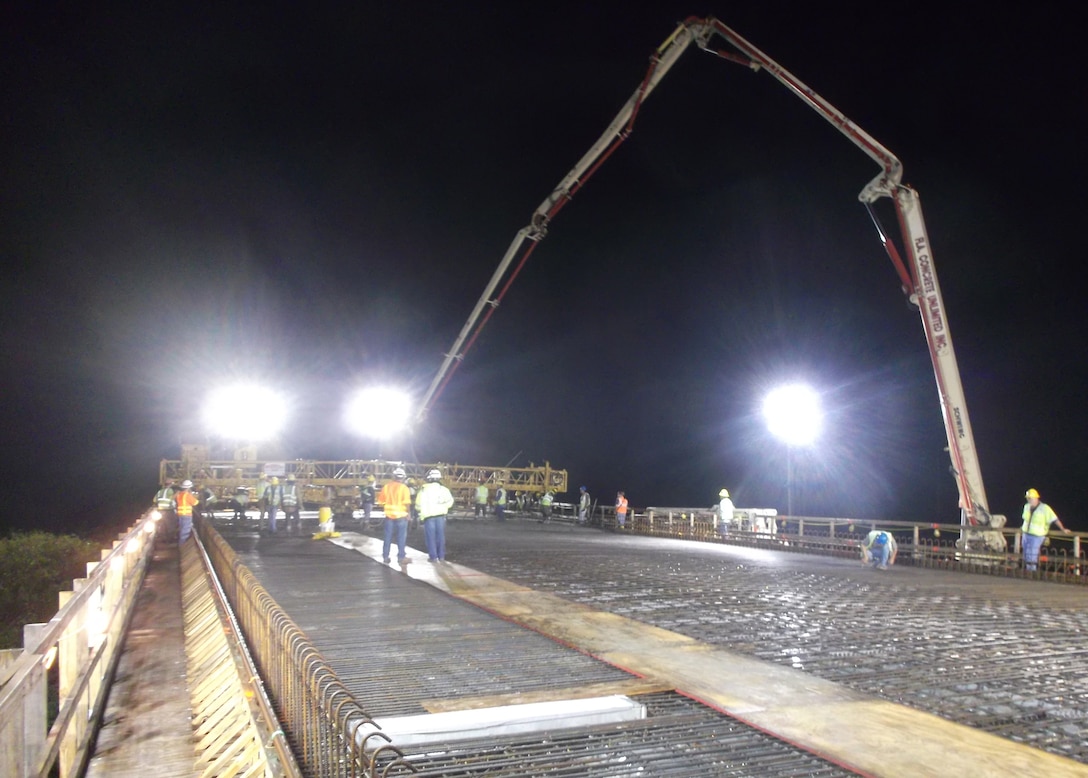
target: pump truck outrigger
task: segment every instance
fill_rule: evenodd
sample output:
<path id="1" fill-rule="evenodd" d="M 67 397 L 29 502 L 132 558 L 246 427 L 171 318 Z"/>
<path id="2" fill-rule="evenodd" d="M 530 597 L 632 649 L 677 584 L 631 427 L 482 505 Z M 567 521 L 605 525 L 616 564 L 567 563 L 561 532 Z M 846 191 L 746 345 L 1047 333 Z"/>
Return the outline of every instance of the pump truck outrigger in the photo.
<path id="1" fill-rule="evenodd" d="M 756 72 L 763 69 L 836 128 L 882 168 L 862 190 L 858 197 L 870 214 L 881 241 L 900 278 L 905 295 L 919 311 L 934 370 L 954 478 L 958 486 L 962 531 L 958 546 L 964 551 L 1003 553 L 1006 546 L 1002 532 L 1006 517 L 990 513 L 947 319 L 917 191 L 902 182 L 902 164 L 896 156 L 800 80 L 718 19 L 690 17 L 678 26 L 651 56 L 649 67 L 641 83 L 604 132 L 533 213 L 529 223 L 516 234 L 429 387 L 417 415 L 423 419 L 504 296 L 537 244 L 547 235 L 548 224 L 630 134 L 643 102 L 690 45 Z M 872 206 L 881 198 L 889 198 L 895 206 L 905 259 L 883 228 Z M 519 259 L 512 273 L 508 272 L 515 259 Z"/>

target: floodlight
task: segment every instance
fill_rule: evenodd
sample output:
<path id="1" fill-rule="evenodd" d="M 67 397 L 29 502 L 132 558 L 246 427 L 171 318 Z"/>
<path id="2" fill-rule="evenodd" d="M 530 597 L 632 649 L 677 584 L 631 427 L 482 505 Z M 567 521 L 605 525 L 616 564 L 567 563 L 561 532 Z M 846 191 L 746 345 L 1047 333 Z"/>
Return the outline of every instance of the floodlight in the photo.
<path id="1" fill-rule="evenodd" d="M 380 439 L 389 438 L 406 429 L 408 425 L 412 409 L 412 399 L 406 392 L 392 387 L 371 387 L 357 391 L 349 400 L 344 410 L 344 424 L 353 432 L 362 436 Z"/>
<path id="2" fill-rule="evenodd" d="M 203 411 L 203 422 L 209 433 L 220 437 L 242 441 L 251 442 L 273 438 L 281 431 L 286 420 L 287 404 L 282 395 L 267 387 L 248 384 L 236 384 L 215 390 L 208 396 Z"/>
<path id="3" fill-rule="evenodd" d="M 815 390 L 805 384 L 791 384 L 774 389 L 766 398 L 763 405 L 763 413 L 771 433 L 790 446 L 803 446 L 811 444 L 820 433 L 822 426 L 822 412 L 820 406 L 819 396 Z"/>

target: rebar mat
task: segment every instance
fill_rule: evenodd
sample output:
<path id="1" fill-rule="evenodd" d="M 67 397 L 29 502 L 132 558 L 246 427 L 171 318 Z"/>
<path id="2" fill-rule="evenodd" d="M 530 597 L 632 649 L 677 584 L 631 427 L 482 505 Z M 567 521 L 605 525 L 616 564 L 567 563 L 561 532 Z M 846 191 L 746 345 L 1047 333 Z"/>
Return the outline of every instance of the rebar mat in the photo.
<path id="1" fill-rule="evenodd" d="M 883 572 L 861 567 L 857 562 L 731 546 L 618 535 L 564 525 L 517 524 L 500 528 L 491 523 L 452 522 L 448 531 L 449 558 L 492 575 L 758 658 L 793 667 L 885 699 L 909 705 L 954 721 L 1088 763 L 1088 614 L 1081 589 L 1054 584 L 904 567 Z"/>
<path id="2" fill-rule="evenodd" d="M 545 734 L 529 739 L 522 737 L 464 741 L 452 745 L 432 744 L 417 753 L 405 752 L 418 776 L 465 778 L 472 776 L 582 776 L 605 777 L 638 776 L 795 777 L 808 776 L 827 777 L 855 775 L 848 771 L 674 693 L 641 695 L 635 698 L 647 706 L 647 718 L 637 722 Z"/>
<path id="3" fill-rule="evenodd" d="M 423 713 L 424 701 L 470 699 L 632 681 L 632 675 L 493 615 L 342 547 L 293 538 L 262 539 L 239 533 L 228 538 L 243 561 L 320 650 L 361 705 L 374 717 Z M 853 773 L 671 691 L 634 696 L 648 707 L 646 720 L 526 735 L 467 740 L 404 751 L 417 776 L 847 776 Z"/>

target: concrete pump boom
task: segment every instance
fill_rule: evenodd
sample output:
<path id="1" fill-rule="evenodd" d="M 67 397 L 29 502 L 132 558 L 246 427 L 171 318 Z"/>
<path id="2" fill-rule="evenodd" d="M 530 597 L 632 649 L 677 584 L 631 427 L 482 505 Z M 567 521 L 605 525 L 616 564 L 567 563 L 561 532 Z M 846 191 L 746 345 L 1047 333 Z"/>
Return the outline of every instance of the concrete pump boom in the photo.
<path id="1" fill-rule="evenodd" d="M 999 529 L 1005 518 L 990 515 L 962 385 L 918 195 L 914 189 L 901 183 L 903 166 L 894 154 L 796 77 L 718 19 L 691 17 L 681 23 L 653 54 L 645 77 L 601 136 L 532 214 L 529 224 L 518 231 L 424 396 L 417 416 L 425 416 L 539 242 L 545 237 L 551 220 L 630 134 L 642 103 L 691 44 L 714 55 L 757 71 L 764 70 L 840 131 L 882 168 L 864 188 L 858 196 L 872 214 L 881 240 L 899 276 L 906 296 L 918 307 L 933 366 L 948 443 L 952 472 L 958 485 L 962 524 Z M 885 196 L 894 203 L 907 262 L 882 229 L 870 205 Z M 979 545 L 994 551 L 1004 550 L 1004 540 L 998 531 L 975 531 L 964 533 L 965 546 Z M 512 273 L 507 271 L 521 255 Z M 714 48 L 721 41 L 728 48 Z"/>

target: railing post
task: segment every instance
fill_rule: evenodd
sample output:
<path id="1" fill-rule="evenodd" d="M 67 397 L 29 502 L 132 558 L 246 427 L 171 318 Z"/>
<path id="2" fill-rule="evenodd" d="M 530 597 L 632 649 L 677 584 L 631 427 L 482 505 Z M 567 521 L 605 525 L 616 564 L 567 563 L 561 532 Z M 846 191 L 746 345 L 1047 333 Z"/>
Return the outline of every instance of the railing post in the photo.
<path id="1" fill-rule="evenodd" d="M 43 665 L 39 661 L 28 678 L 29 688 L 23 700 L 23 751 L 21 756 L 23 775 L 29 776 L 34 775 L 37 768 L 37 761 L 44 749 L 48 733 L 47 716 L 47 692 L 46 673 Z M 47 623 L 24 624 L 23 633 L 24 637 L 23 646 L 37 647 L 48 627 Z"/>

